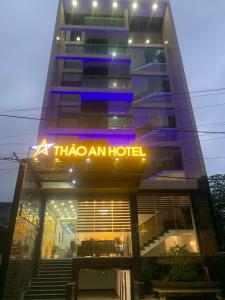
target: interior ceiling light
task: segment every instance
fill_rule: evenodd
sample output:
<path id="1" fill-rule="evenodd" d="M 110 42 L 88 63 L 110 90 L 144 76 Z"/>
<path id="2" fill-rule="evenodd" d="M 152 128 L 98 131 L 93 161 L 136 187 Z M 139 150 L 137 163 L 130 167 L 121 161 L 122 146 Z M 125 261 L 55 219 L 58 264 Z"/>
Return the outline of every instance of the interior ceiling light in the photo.
<path id="1" fill-rule="evenodd" d="M 76 39 L 78 41 L 78 43 L 81 39 L 78 35 Z"/>
<path id="2" fill-rule="evenodd" d="M 64 206 L 64 202 L 63 203 L 62 201 L 61 206 Z"/>
<path id="3" fill-rule="evenodd" d="M 163 42 L 165 43 L 163 44 L 168 44 L 170 42 L 167 40 Z"/>
<path id="4" fill-rule="evenodd" d="M 57 35 L 56 40 L 59 41 L 60 39 L 59 35 L 58 37 Z"/>
<path id="5" fill-rule="evenodd" d="M 112 55 L 114 57 L 116 57 L 116 52 L 113 52 Z"/>
<path id="6" fill-rule="evenodd" d="M 133 9 L 137 9 L 138 5 L 137 2 L 133 2 L 132 7 Z"/>
<path id="7" fill-rule="evenodd" d="M 71 169 L 70 167 L 69 172 L 72 173 L 73 171 L 72 167 Z"/>
<path id="8" fill-rule="evenodd" d="M 72 183 L 75 184 L 76 182 L 75 178 L 73 181 L 72 179 Z"/>
<path id="9" fill-rule="evenodd" d="M 156 3 L 155 2 L 152 6 L 152 8 L 154 11 L 158 9 L 158 4 Z"/>
<path id="10" fill-rule="evenodd" d="M 79 6 L 78 5 L 78 1 L 74 0 L 72 1 L 72 5 L 75 7 Z"/>
<path id="11" fill-rule="evenodd" d="M 114 8 L 117 8 L 118 6 L 118 4 L 115 0 L 112 4 L 113 9 Z"/>
<path id="12" fill-rule="evenodd" d="M 117 83 L 115 81 L 113 84 L 114 87 L 117 87 Z"/>
<path id="13" fill-rule="evenodd" d="M 150 40 L 148 38 L 145 43 L 148 44 L 150 43 Z"/>
<path id="14" fill-rule="evenodd" d="M 96 8 L 98 7 L 98 2 L 97 1 L 93 1 L 92 4 L 93 7 Z"/>
<path id="15" fill-rule="evenodd" d="M 132 44 L 133 40 L 131 39 L 129 39 L 128 42 L 130 44 Z"/>
<path id="16" fill-rule="evenodd" d="M 53 200 L 50 202 L 53 204 L 56 202 Z"/>
<path id="17" fill-rule="evenodd" d="M 89 162 L 90 162 L 90 158 L 87 158 L 86 161 Z"/>

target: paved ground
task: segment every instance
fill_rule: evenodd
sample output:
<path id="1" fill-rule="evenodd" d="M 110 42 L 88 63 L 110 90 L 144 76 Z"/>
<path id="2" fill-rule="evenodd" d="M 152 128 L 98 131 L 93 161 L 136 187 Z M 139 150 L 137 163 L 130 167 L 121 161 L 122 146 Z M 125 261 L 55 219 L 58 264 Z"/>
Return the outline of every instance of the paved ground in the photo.
<path id="1" fill-rule="evenodd" d="M 79 291 L 78 298 L 80 300 L 100 300 L 98 299 L 105 300 L 119 300 L 115 292 L 111 291 Z"/>

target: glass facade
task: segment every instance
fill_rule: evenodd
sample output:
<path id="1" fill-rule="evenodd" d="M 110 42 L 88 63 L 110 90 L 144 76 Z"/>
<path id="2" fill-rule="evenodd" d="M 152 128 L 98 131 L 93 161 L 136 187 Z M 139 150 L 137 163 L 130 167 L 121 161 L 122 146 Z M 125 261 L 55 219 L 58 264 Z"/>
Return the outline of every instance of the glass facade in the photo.
<path id="1" fill-rule="evenodd" d="M 113 257 L 130 256 L 132 252 L 130 228 L 130 217 L 129 202 L 125 200 L 109 200 L 106 198 L 95 200 L 74 199 L 73 197 L 67 197 L 63 196 L 61 201 L 59 196 L 52 200 L 48 200 L 46 209 L 44 231 L 42 245 L 42 259 L 49 259 L 67 258 L 78 257 Z"/>
<path id="2" fill-rule="evenodd" d="M 138 209 L 139 233 L 141 252 L 141 256 L 160 256 L 166 253 L 170 248 L 175 246 L 186 247 L 187 250 L 191 252 L 199 252 L 198 243 L 194 226 L 190 197 L 186 195 L 178 196 L 167 194 L 163 195 L 151 195 L 138 198 Z"/>
<path id="3" fill-rule="evenodd" d="M 39 226 L 40 216 L 40 193 L 39 188 L 35 182 L 35 180 L 29 167 L 26 167 L 26 170 L 22 189 L 20 197 L 19 206 L 16 221 L 11 251 L 10 256 L 11 259 L 21 258 L 22 259 L 32 259 L 34 253 L 35 245 L 36 240 Z"/>

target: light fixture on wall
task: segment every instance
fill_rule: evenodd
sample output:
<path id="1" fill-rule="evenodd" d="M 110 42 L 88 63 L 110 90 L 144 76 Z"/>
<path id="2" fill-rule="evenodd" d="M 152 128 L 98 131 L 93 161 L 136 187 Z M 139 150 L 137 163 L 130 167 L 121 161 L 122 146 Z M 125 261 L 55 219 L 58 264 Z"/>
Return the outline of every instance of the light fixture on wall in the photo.
<path id="1" fill-rule="evenodd" d="M 97 8 L 98 6 L 98 2 L 97 1 L 93 1 L 92 4 L 93 8 Z"/>
<path id="2" fill-rule="evenodd" d="M 78 1 L 74 0 L 72 2 L 73 7 L 77 7 L 78 5 Z"/>
<path id="3" fill-rule="evenodd" d="M 134 10 L 138 8 L 138 6 L 137 2 L 133 2 L 132 7 L 133 11 Z"/>
<path id="4" fill-rule="evenodd" d="M 115 0 L 112 4 L 112 6 L 114 9 L 118 7 L 118 4 Z"/>
<path id="5" fill-rule="evenodd" d="M 158 8 L 158 4 L 156 3 L 155 2 L 152 6 L 153 11 L 156 11 Z"/>

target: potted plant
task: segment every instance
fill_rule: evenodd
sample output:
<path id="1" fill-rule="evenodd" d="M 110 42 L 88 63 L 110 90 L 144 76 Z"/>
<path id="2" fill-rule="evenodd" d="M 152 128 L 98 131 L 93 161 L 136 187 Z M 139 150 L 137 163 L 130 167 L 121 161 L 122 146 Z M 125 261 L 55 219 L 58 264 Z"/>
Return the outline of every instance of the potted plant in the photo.
<path id="1" fill-rule="evenodd" d="M 160 258 L 158 259 L 158 263 L 163 267 L 162 280 L 158 281 L 152 281 L 153 291 L 157 292 L 162 296 L 163 295 L 162 299 L 166 299 L 166 295 L 187 294 L 215 293 L 218 295 L 221 293 L 220 282 L 206 281 L 203 272 L 203 259 L 196 254 L 188 251 L 185 246 L 180 246 L 176 245 L 176 246 L 170 248 L 168 252 Z"/>

